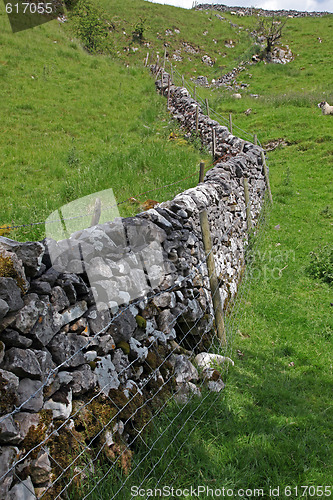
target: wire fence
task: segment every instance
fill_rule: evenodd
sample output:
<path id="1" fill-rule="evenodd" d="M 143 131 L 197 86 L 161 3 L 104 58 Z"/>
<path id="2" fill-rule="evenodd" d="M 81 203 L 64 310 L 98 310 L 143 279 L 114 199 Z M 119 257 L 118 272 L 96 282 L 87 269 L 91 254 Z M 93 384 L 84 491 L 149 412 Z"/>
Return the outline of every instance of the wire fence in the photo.
<path id="1" fill-rule="evenodd" d="M 229 368 L 233 363 L 233 340 L 241 312 L 241 304 L 249 283 L 249 269 L 244 268 L 247 247 L 252 240 L 246 233 L 246 210 L 252 209 L 254 230 L 257 240 L 266 219 L 265 212 L 251 202 L 245 203 L 240 179 L 234 179 L 240 187 L 241 194 L 235 203 L 239 205 L 239 212 L 229 213 L 232 223 L 223 231 L 214 233 L 214 246 L 206 256 L 201 245 L 196 254 L 197 263 L 183 276 L 180 271 L 176 280 L 162 290 L 152 292 L 146 297 L 141 296 L 118 309 L 102 327 L 88 337 L 60 363 L 50 369 L 37 388 L 19 405 L 13 405 L 12 410 L 0 417 L 0 430 L 12 433 L 11 449 L 0 473 L 4 499 L 10 493 L 13 498 L 25 498 L 28 491 L 30 498 L 59 499 L 95 498 L 106 499 L 138 498 L 138 491 L 151 485 L 159 489 L 165 481 L 170 487 L 178 482 L 174 464 L 207 414 L 221 396 Z M 213 317 L 212 298 L 209 294 L 209 280 L 211 276 L 206 265 L 208 256 L 229 241 L 236 233 L 243 244 L 235 272 L 237 281 L 242 283 L 236 300 L 236 293 L 231 296 L 225 321 L 226 343 L 222 345 L 217 335 Z M 79 364 L 89 364 L 92 372 L 100 367 L 101 360 L 109 357 L 112 361 L 107 368 L 113 374 L 72 400 L 74 385 L 70 375 Z M 147 312 L 147 319 L 135 329 L 135 341 L 114 343 L 101 353 L 101 344 L 119 321 L 129 312 L 137 318 Z M 147 324 L 166 308 L 158 305 L 161 298 L 167 296 L 171 301 L 177 296 L 172 308 L 173 314 L 165 322 L 162 332 L 153 327 L 148 331 Z M 46 404 L 34 423 L 26 406 L 41 395 L 45 398 L 53 397 L 54 406 Z M 250 186 L 250 195 L 260 192 L 262 179 L 254 178 Z M 63 377 L 63 385 L 67 391 L 60 393 L 57 386 L 52 394 L 52 386 L 59 376 Z M 219 273 L 217 295 L 226 288 L 225 275 Z M 9 429 L 20 422 L 20 418 L 29 423 L 20 427 L 20 435 Z M 209 362 L 202 362 L 201 353 L 218 354 L 220 358 L 209 357 Z M 224 219 L 226 213 L 221 213 L 219 218 Z M 195 312 L 195 303 L 201 306 Z M 78 361 L 83 354 L 85 361 Z M 55 411 L 61 412 L 55 419 Z"/>

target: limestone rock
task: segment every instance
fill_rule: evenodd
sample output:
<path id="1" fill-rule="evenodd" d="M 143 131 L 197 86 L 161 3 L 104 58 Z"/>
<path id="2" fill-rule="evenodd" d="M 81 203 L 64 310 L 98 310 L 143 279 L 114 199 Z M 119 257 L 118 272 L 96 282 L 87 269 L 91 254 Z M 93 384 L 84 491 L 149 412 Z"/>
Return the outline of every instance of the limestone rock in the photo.
<path id="1" fill-rule="evenodd" d="M 0 301 L 0 320 L 5 317 L 9 310 L 9 306 L 5 300 L 1 298 Z"/>
<path id="2" fill-rule="evenodd" d="M 175 324 L 176 320 L 175 316 L 171 313 L 171 311 L 167 309 L 164 309 L 157 317 L 157 323 L 159 330 L 166 334 L 169 334 L 173 328 Z"/>
<path id="3" fill-rule="evenodd" d="M 83 349 L 87 344 L 87 339 L 82 336 L 78 335 L 74 333 L 58 333 L 52 340 L 48 347 L 54 361 L 59 365 L 64 363 L 64 368 L 71 367 L 76 367 L 81 365 L 85 363 Z"/>
<path id="4" fill-rule="evenodd" d="M 222 391 L 225 387 L 225 385 L 222 379 L 222 377 L 219 371 L 212 368 L 205 368 L 201 374 L 204 381 L 209 390 L 213 392 L 218 392 Z"/>
<path id="5" fill-rule="evenodd" d="M 17 444 L 21 440 L 20 433 L 19 429 L 15 423 L 13 416 L 9 414 L 3 418 L 0 423 L 0 444 Z"/>
<path id="6" fill-rule="evenodd" d="M 5 329 L 1 334 L 1 338 L 3 342 L 4 342 L 7 348 L 14 347 L 23 348 L 28 348 L 32 345 L 33 341 L 25 336 L 21 335 L 15 330 L 9 329 Z"/>
<path id="7" fill-rule="evenodd" d="M 81 317 L 87 310 L 87 304 L 84 300 L 74 304 L 67 309 L 61 313 L 55 313 L 54 316 L 55 323 L 58 329 L 67 324 Z"/>
<path id="8" fill-rule="evenodd" d="M 42 409 L 43 405 L 43 394 L 42 383 L 38 380 L 32 380 L 28 378 L 25 378 L 20 381 L 17 393 L 18 395 L 18 402 L 19 406 L 24 405 L 21 407 L 22 411 L 31 411 L 36 413 Z"/>
<path id="9" fill-rule="evenodd" d="M 19 384 L 19 378 L 15 374 L 5 370 L 1 369 L 0 370 L 0 415 L 6 414 L 12 411 L 17 404 L 17 391 Z"/>
<path id="10" fill-rule="evenodd" d="M 234 363 L 230 358 L 220 355 L 212 353 L 207 353 L 203 352 L 196 355 L 195 360 L 196 363 L 198 367 L 203 369 L 206 368 L 210 368 L 215 365 L 213 364 L 223 365 L 230 362 L 233 367 Z"/>
<path id="11" fill-rule="evenodd" d="M 54 311 L 58 312 L 63 310 L 68 307 L 69 307 L 70 304 L 67 296 L 64 290 L 59 286 L 55 286 L 52 290 L 50 300 L 53 306 Z"/>
<path id="12" fill-rule="evenodd" d="M 37 428 L 40 422 L 40 417 L 38 413 L 19 412 L 14 415 L 14 421 L 18 428 L 20 433 L 21 438 L 24 439 L 27 434 L 32 427 Z"/>
<path id="13" fill-rule="evenodd" d="M 50 304 L 41 300 L 37 294 L 31 293 L 24 298 L 24 307 L 19 312 L 16 317 L 15 326 L 16 329 L 25 334 L 30 334 L 37 341 L 39 345 L 44 346 L 48 344 L 55 334 L 57 330 L 56 326 L 54 324 L 52 310 Z"/>
<path id="14" fill-rule="evenodd" d="M 41 379 L 42 374 L 40 366 L 37 358 L 34 352 L 30 349 L 22 349 L 13 347 L 6 351 L 5 358 L 2 364 L 2 368 L 6 370 L 10 371 L 19 377 L 28 377 L 32 379 Z"/>
<path id="15" fill-rule="evenodd" d="M 71 414 L 72 410 L 72 390 L 68 388 L 63 388 L 55 393 L 49 400 L 44 403 L 44 409 L 48 409 L 52 410 L 53 414 L 53 418 L 56 419 L 64 420 L 68 419 Z"/>
<path id="16" fill-rule="evenodd" d="M 25 268 L 26 276 L 30 277 L 34 277 L 37 273 L 40 267 L 45 249 L 44 245 L 39 242 L 29 242 L 21 243 L 4 237 L 0 237 L 0 245 L 7 250 L 15 253 L 22 262 Z"/>
<path id="17" fill-rule="evenodd" d="M 118 389 L 120 383 L 117 372 L 113 363 L 111 360 L 111 355 L 106 356 L 102 357 L 97 361 L 96 366 L 94 372 L 97 377 L 97 379 L 100 389 L 105 395 L 109 394 L 110 389 Z"/>
<path id="18" fill-rule="evenodd" d="M 193 380 L 196 381 L 199 377 L 197 369 L 193 365 L 185 355 L 172 354 L 170 358 L 170 362 L 174 368 L 175 380 L 179 384 Z"/>
<path id="19" fill-rule="evenodd" d="M 0 277 L 0 298 L 7 304 L 9 312 L 16 311 L 23 307 L 24 303 L 21 297 L 21 291 L 16 282 L 13 278 Z"/>
<path id="20" fill-rule="evenodd" d="M 22 262 L 15 253 L 7 251 L 0 242 L 0 276 L 13 278 L 20 289 L 22 293 L 26 293 L 29 288 L 29 283 L 26 278 L 25 271 Z"/>
<path id="21" fill-rule="evenodd" d="M 196 385 L 191 382 L 183 382 L 183 383 L 177 386 L 177 389 L 175 394 L 174 397 L 177 402 L 178 403 L 182 404 L 186 404 L 193 396 L 201 396 L 201 394 L 200 390 Z"/>
<path id="22" fill-rule="evenodd" d="M 128 341 L 133 334 L 137 326 L 136 321 L 133 315 L 130 311 L 125 309 L 121 316 L 116 317 L 112 322 L 108 330 L 108 331 L 112 336 L 116 344 L 122 341 Z"/>
<path id="23" fill-rule="evenodd" d="M 8 491 L 12 483 L 13 479 L 13 471 L 8 472 L 11 468 L 15 462 L 18 456 L 19 452 L 18 448 L 11 446 L 4 446 L 0 448 L 0 477 L 2 478 L 0 481 L 0 500 L 8 500 L 9 498 Z M 19 500 L 18 498 L 15 500 Z"/>
<path id="24" fill-rule="evenodd" d="M 26 479 L 18 483 L 9 491 L 8 495 L 7 500 L 36 500 L 35 492 L 33 484 L 31 480 L 30 476 Z"/>
<path id="25" fill-rule="evenodd" d="M 48 451 L 41 451 L 38 455 L 37 459 L 32 461 L 30 467 L 31 477 L 34 484 L 40 485 L 49 481 L 51 477 L 51 465 Z"/>

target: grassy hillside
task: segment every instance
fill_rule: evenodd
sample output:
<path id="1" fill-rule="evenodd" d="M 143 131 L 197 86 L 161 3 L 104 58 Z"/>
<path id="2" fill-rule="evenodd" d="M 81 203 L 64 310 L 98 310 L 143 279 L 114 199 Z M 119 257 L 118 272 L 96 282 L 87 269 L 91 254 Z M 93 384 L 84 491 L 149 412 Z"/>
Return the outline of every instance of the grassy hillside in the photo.
<path id="1" fill-rule="evenodd" d="M 10 224 L 18 225 L 45 220 L 52 211 L 77 198 L 103 189 L 112 188 L 118 201 L 181 179 L 196 171 L 200 159 L 206 156 L 190 146 L 181 146 L 168 138 L 175 125 L 169 123 L 165 100 L 155 93 L 154 80 L 142 65 L 127 67 L 124 63 L 102 55 L 91 56 L 56 20 L 30 30 L 12 34 L 4 9 L 0 6 L 0 75 L 2 87 L 0 146 L 1 152 L 1 176 L 0 193 L 1 201 L 0 226 Z M 45 232 L 42 225 L 11 231 L 8 236 L 22 240 L 42 238 Z M 167 199 L 191 184 L 191 180 L 171 188 L 141 196 L 140 202 L 148 198 L 160 201 Z M 133 212 L 133 207 L 125 204 L 120 207 L 123 216 Z"/>

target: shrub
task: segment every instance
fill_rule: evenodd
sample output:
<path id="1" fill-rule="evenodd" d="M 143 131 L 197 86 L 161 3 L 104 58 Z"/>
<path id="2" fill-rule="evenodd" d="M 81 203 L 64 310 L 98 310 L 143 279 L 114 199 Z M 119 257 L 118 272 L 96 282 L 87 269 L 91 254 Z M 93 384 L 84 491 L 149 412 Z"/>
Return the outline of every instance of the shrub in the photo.
<path id="1" fill-rule="evenodd" d="M 331 284 L 333 283 L 333 245 L 325 245 L 310 253 L 310 264 L 308 267 L 308 271 L 310 275 L 317 279 L 320 279 L 325 282 Z"/>
<path id="2" fill-rule="evenodd" d="M 148 27 L 146 25 L 146 19 L 141 17 L 140 16 L 139 22 L 138 20 L 134 26 L 134 30 L 132 33 L 133 41 L 139 41 L 139 43 L 142 43 L 144 39 L 144 33 Z"/>
<path id="3" fill-rule="evenodd" d="M 87 50 L 92 53 L 107 53 L 111 51 L 112 45 L 110 34 L 111 25 L 104 19 L 104 13 L 90 2 L 90 0 L 79 0 L 73 11 L 74 28 L 78 36 Z"/>

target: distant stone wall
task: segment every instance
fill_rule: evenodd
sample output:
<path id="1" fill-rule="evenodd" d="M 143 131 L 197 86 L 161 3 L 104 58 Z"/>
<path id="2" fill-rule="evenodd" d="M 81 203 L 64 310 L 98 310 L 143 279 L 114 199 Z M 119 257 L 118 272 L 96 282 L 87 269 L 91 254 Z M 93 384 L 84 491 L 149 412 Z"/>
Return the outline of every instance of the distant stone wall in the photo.
<path id="1" fill-rule="evenodd" d="M 278 10 L 267 10 L 259 8 L 251 7 L 242 7 L 232 6 L 232 7 L 221 4 L 199 4 L 194 8 L 197 10 L 219 10 L 217 11 L 232 13 L 239 16 L 246 15 L 256 15 L 266 17 L 273 17 L 271 16 L 280 17 L 320 17 L 331 14 L 325 11 L 323 12 L 318 11 L 308 12 L 293 10 L 286 10 L 282 9 Z"/>
<path id="2" fill-rule="evenodd" d="M 220 391 L 224 385 L 216 370 L 210 370 L 202 361 L 215 335 L 211 297 L 199 222 L 199 211 L 208 210 L 221 297 L 225 308 L 235 295 L 244 267 L 244 252 L 247 242 L 244 197 L 242 179 L 245 175 L 249 179 L 252 218 L 255 225 L 262 205 L 265 189 L 260 153 L 261 149 L 230 134 L 227 129 L 199 112 L 199 129 L 202 142 L 211 149 L 213 125 L 216 131 L 217 155 L 225 157 L 207 172 L 204 182 L 179 194 L 174 198 L 134 217 L 117 220 L 76 232 L 68 240 L 21 243 L 0 237 L 0 499 L 22 499 L 29 489 L 31 497 L 55 498 L 66 484 L 84 480 L 88 459 L 79 458 L 83 448 L 93 467 L 95 458 L 120 459 L 125 474 L 130 467 L 132 445 L 148 424 L 158 406 L 173 394 L 182 402 L 191 394 L 199 394 L 203 376 L 210 390 Z M 171 86 L 170 111 L 190 133 L 195 129 L 195 112 L 197 104 L 184 88 Z M 86 256 L 84 263 L 78 250 L 83 248 Z M 156 259 L 156 247 L 164 260 Z M 162 87 L 167 92 L 167 74 Z M 96 292 L 100 300 L 96 306 Z M 158 79 L 157 88 L 163 83 Z"/>

